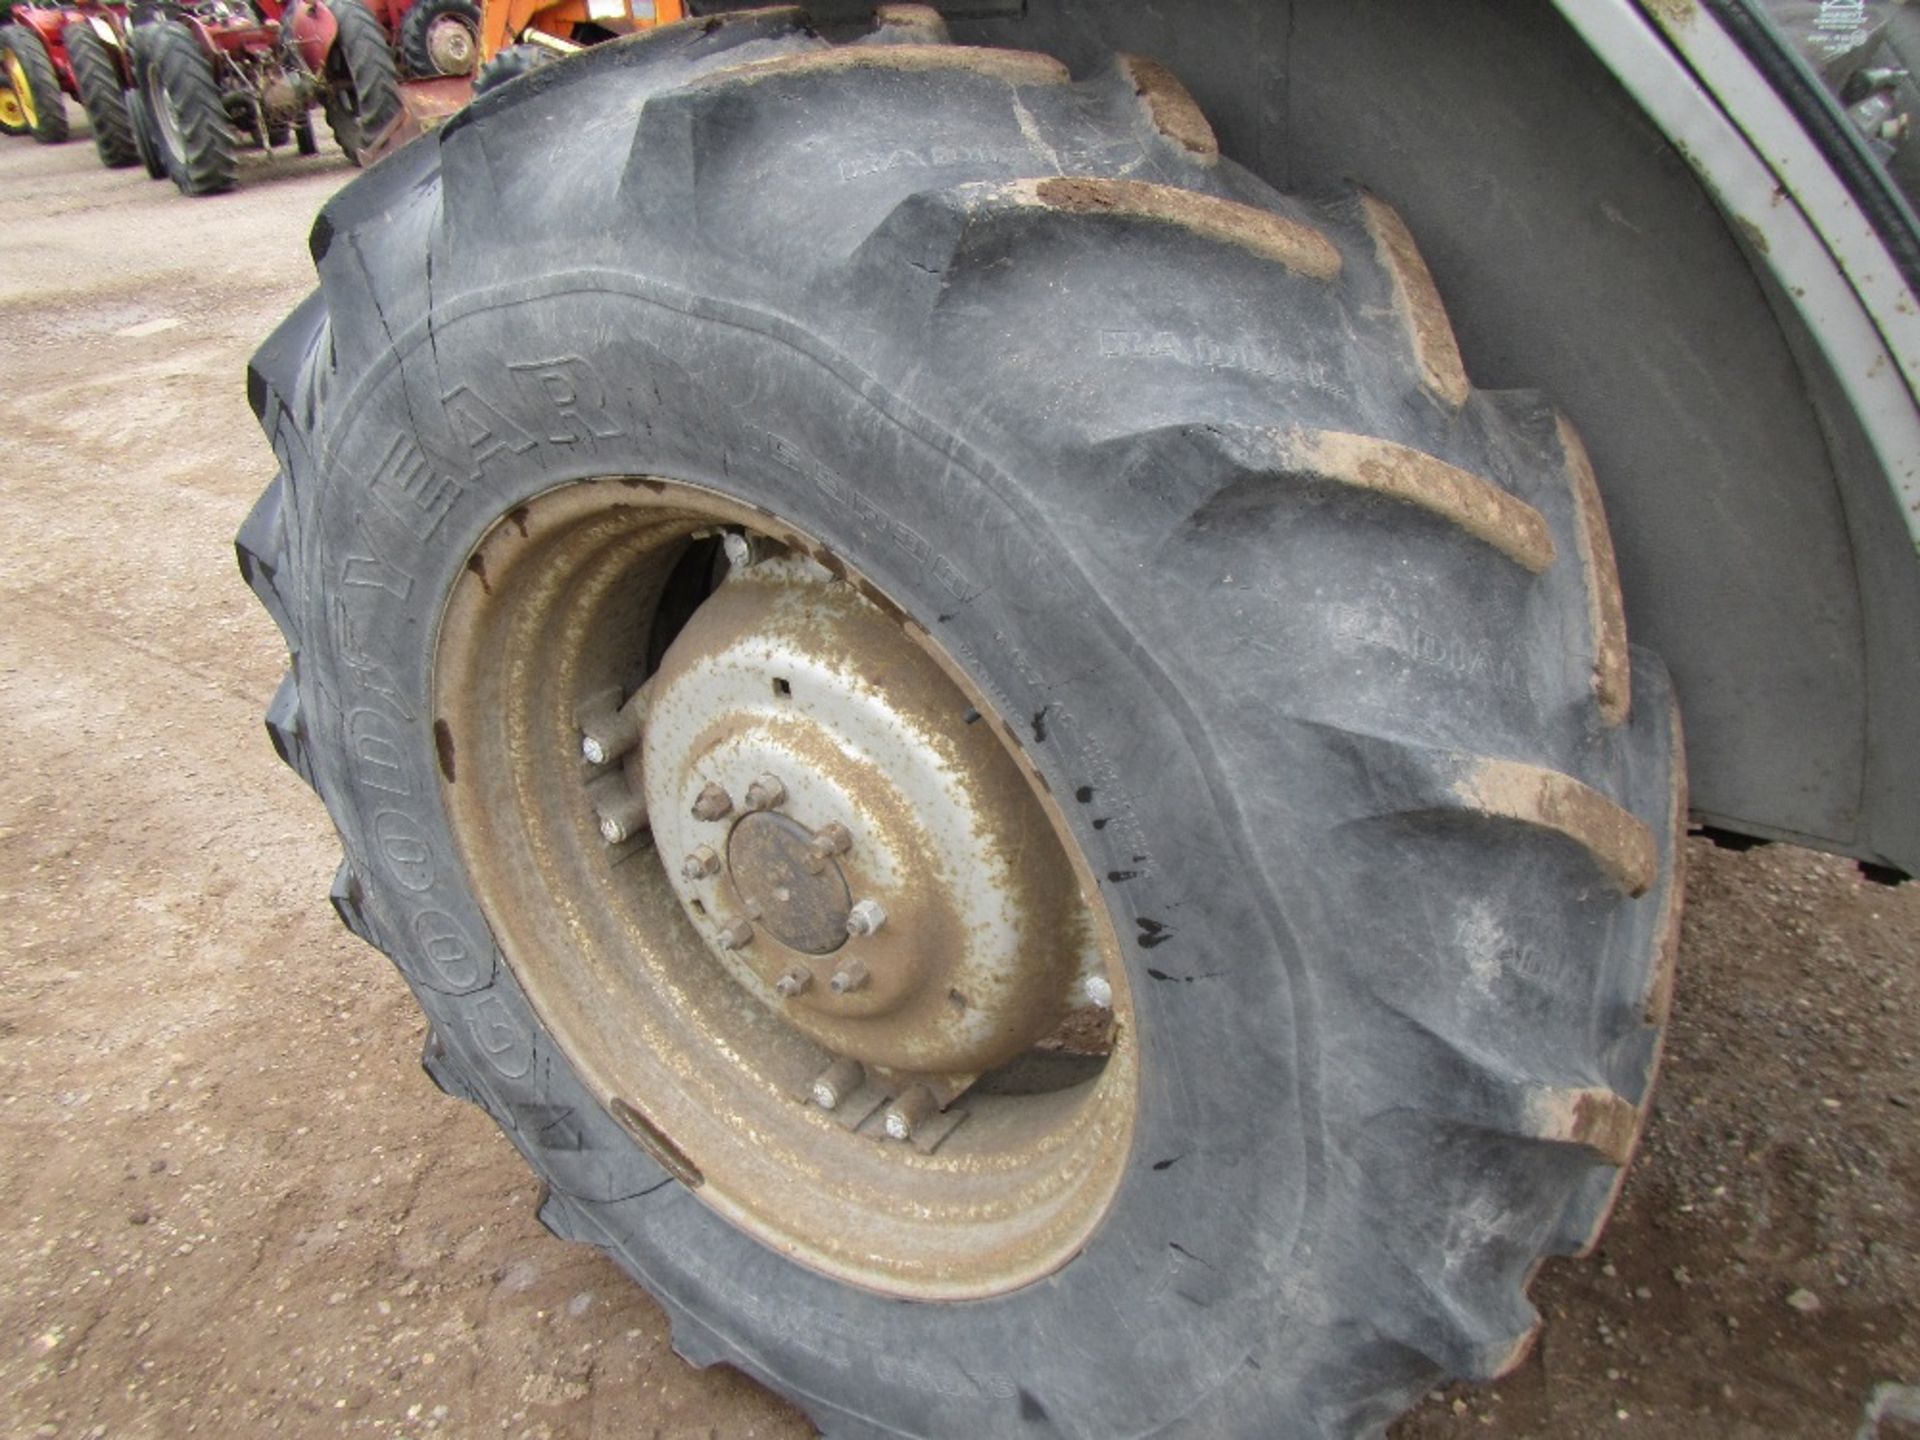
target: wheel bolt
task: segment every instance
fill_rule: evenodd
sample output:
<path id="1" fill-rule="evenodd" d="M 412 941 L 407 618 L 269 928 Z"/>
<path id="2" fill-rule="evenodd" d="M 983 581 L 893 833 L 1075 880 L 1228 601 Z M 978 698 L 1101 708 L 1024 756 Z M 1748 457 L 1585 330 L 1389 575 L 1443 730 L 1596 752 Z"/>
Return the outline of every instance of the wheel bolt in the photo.
<path id="1" fill-rule="evenodd" d="M 743 948 L 752 942 L 754 935 L 753 927 L 746 920 L 739 920 L 724 927 L 716 934 L 716 942 L 723 951 L 734 951 Z"/>
<path id="2" fill-rule="evenodd" d="M 733 802 L 727 791 L 717 784 L 709 783 L 701 791 L 693 803 L 692 813 L 695 818 L 704 821 L 717 821 L 730 814 L 733 808 Z"/>
<path id="3" fill-rule="evenodd" d="M 931 1089 L 925 1085 L 914 1085 L 899 1096 L 887 1107 L 884 1118 L 884 1129 L 889 1138 L 904 1141 L 912 1139 L 916 1130 L 927 1122 L 939 1109 L 938 1103 Z"/>
<path id="4" fill-rule="evenodd" d="M 774 990 L 784 999 L 792 999 L 806 992 L 812 985 L 814 977 L 810 971 L 802 966 L 793 966 L 786 971 L 775 981 Z"/>
<path id="5" fill-rule="evenodd" d="M 745 800 L 746 808 L 751 811 L 762 811 L 778 808 L 786 798 L 785 787 L 777 777 L 769 773 L 758 776 L 747 788 Z"/>
<path id="6" fill-rule="evenodd" d="M 814 1104 L 825 1110 L 833 1110 L 849 1096 L 859 1089 L 865 1082 L 864 1068 L 859 1062 L 842 1056 L 813 1080 L 809 1093 Z"/>
<path id="7" fill-rule="evenodd" d="M 837 996 L 853 993 L 863 988 L 870 979 L 870 971 L 863 961 L 853 957 L 840 965 L 831 977 L 829 988 Z"/>
<path id="8" fill-rule="evenodd" d="M 847 852 L 852 846 L 852 836 L 846 827 L 836 822 L 830 822 L 815 832 L 808 846 L 809 859 L 807 867 L 811 873 L 821 873 L 832 856 Z"/>
<path id="9" fill-rule="evenodd" d="M 886 922 L 887 912 L 878 902 L 871 899 L 862 899 L 853 905 L 845 922 L 847 933 L 854 937 L 869 936 L 878 931 Z"/>
<path id="10" fill-rule="evenodd" d="M 600 832 L 605 842 L 610 845 L 621 844 L 646 828 L 648 816 L 646 799 L 643 792 L 625 791 L 596 805 Z"/>
<path id="11" fill-rule="evenodd" d="M 1099 1008 L 1110 1009 L 1112 1004 L 1112 983 L 1103 975 L 1094 975 L 1087 978 L 1083 988 L 1090 1003 Z"/>
<path id="12" fill-rule="evenodd" d="M 684 860 L 681 874 L 689 881 L 698 880 L 715 874 L 719 871 L 721 862 L 718 853 L 710 846 L 703 844 L 695 848 Z"/>
<path id="13" fill-rule="evenodd" d="M 596 766 L 611 764 L 635 748 L 641 740 L 647 702 L 644 690 L 636 693 L 616 709 L 612 703 L 618 692 L 612 692 L 586 706 L 577 717 L 581 732 L 581 754 L 587 762 Z"/>
<path id="14" fill-rule="evenodd" d="M 762 559 L 761 546 L 754 537 L 739 531 L 729 531 L 723 541 L 723 550 L 730 564 L 736 568 L 748 568 Z"/>

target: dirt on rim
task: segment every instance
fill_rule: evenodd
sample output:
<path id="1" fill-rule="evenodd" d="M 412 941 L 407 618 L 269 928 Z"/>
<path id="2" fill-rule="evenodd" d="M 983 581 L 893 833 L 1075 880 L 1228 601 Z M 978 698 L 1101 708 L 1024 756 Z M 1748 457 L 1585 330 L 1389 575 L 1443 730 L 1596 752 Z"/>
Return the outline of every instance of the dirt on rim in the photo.
<path id="1" fill-rule="evenodd" d="M 695 1371 L 673 1356 L 660 1310 L 595 1251 L 551 1239 L 532 1218 L 537 1184 L 490 1121 L 435 1091 L 417 1066 L 424 1025 L 392 967 L 339 928 L 324 898 L 339 852 L 320 804 L 274 757 L 259 722 L 285 662 L 278 634 L 236 578 L 230 540 L 273 465 L 244 399 L 244 359 L 312 283 L 304 238 L 317 205 L 352 174 L 340 158 L 248 160 L 238 195 L 193 202 L 136 171 L 104 171 L 83 134 L 61 148 L 0 140 L 0 536 L 0 1387 L 0 1435 L 72 1437 L 215 1436 L 800 1437 L 812 1432 L 798 1412 L 733 1371 Z M 1920 1436 L 1920 890 L 1873 886 L 1848 863 L 1780 847 L 1734 856 L 1696 839 L 1676 1011 L 1662 1093 L 1644 1152 L 1598 1255 L 1547 1266 L 1533 1292 L 1549 1324 L 1531 1359 L 1502 1383 L 1437 1392 L 1391 1432 L 1402 1440 L 1447 1436 Z"/>

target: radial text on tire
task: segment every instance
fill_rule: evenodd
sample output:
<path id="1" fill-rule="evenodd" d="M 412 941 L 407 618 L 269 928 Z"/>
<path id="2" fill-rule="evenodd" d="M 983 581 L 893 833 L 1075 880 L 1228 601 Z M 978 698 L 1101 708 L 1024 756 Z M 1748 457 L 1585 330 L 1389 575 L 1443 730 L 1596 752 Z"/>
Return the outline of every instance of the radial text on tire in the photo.
<path id="1" fill-rule="evenodd" d="M 332 900 L 348 927 L 392 955 L 429 1017 L 428 1072 L 493 1115 L 549 1186 L 544 1221 L 611 1254 L 667 1307 L 681 1355 L 753 1373 L 837 1435 L 1315 1436 L 1370 1431 L 1443 1376 L 1497 1376 L 1524 1356 L 1539 1322 L 1524 1289 L 1539 1262 L 1592 1244 L 1645 1119 L 1679 916 L 1680 732 L 1660 662 L 1628 647 L 1598 489 L 1573 428 L 1537 395 L 1474 390 L 1412 237 L 1379 198 L 1290 199 L 1223 158 L 1202 112 L 1164 67 L 1131 57 L 1074 77 L 1047 56 L 953 47 L 931 9 L 886 6 L 870 34 L 831 46 L 790 10 L 719 17 L 596 48 L 491 94 L 334 197 L 311 237 L 320 285 L 254 357 L 249 394 L 281 467 L 238 536 L 241 570 L 288 638 L 293 664 L 267 715 L 272 743 L 326 801 L 344 843 Z"/>

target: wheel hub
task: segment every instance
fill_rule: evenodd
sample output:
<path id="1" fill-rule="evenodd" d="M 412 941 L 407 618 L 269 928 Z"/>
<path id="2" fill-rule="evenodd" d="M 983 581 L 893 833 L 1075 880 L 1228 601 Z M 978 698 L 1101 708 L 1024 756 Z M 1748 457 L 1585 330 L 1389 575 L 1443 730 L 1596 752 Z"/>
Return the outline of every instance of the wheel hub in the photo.
<path id="1" fill-rule="evenodd" d="M 427 50 L 435 70 L 442 75 L 454 76 L 468 74 L 474 67 L 476 52 L 475 37 L 466 24 L 456 18 L 444 17 L 434 22 L 427 32 Z"/>
<path id="2" fill-rule="evenodd" d="M 668 871 L 693 923 L 739 980 L 823 1045 L 876 1067 L 953 1077 L 971 1076 L 1026 1049 L 1058 1024 L 1087 939 L 1076 924 L 1078 890 L 1065 864 L 1042 857 L 1046 820 L 1006 751 L 899 621 L 806 559 L 776 558 L 737 568 L 673 642 L 650 686 L 641 764 L 652 827 L 664 857 L 695 856 L 702 846 L 725 858 L 720 866 L 670 863 Z"/>

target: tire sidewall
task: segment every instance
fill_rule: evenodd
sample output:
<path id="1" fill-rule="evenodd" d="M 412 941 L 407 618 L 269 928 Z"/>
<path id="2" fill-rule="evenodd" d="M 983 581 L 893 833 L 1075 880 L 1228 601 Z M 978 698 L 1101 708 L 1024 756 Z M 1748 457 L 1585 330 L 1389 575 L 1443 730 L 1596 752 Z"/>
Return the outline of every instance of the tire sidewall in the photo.
<path id="1" fill-rule="evenodd" d="M 299 675 L 319 780 L 365 887 L 366 921 L 416 990 L 437 1031 L 514 1142 L 633 1272 L 724 1342 L 717 1353 L 798 1394 L 859 1395 L 865 1417 L 907 1435 L 1030 1421 L 1054 1404 L 1096 1433 L 1147 1433 L 1190 1411 L 1285 1330 L 1316 1208 L 1316 1141 L 1291 967 L 1268 955 L 1251 869 L 1223 856 L 1210 774 L 1157 685 L 1036 518 L 1013 465 L 993 464 L 830 356 L 802 353 L 771 319 L 758 331 L 646 296 L 639 281 L 599 278 L 468 296 L 435 312 L 431 347 L 418 325 L 349 390 L 322 402 L 318 460 L 327 482 L 300 486 L 290 537 L 303 579 Z M 595 1103 L 535 1018 L 466 887 L 439 799 L 431 707 L 431 658 L 441 610 L 472 549 L 498 519 L 557 484 L 609 475 L 654 475 L 700 484 L 777 514 L 857 567 L 964 666 L 1059 804 L 1096 875 L 1121 942 L 1138 1022 L 1141 1107 L 1127 1173 L 1108 1216 L 1080 1256 L 1050 1277 L 1006 1296 L 958 1305 L 913 1305 L 846 1288 L 760 1247 L 663 1174 Z M 578 400 L 570 412 L 553 409 L 551 375 Z M 1096 1377 L 1136 1376 L 1123 1395 Z M 325 355 L 310 360 L 307 384 L 320 384 Z M 1122 1294 L 1128 1322 L 1108 1323 Z"/>

